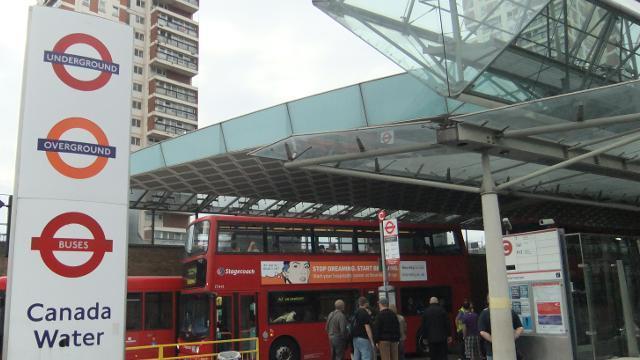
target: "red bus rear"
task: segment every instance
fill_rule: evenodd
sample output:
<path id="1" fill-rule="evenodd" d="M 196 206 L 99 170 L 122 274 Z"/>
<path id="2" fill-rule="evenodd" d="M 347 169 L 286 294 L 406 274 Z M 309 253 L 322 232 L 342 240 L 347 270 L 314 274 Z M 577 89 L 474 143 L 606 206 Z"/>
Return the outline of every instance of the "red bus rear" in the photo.
<path id="1" fill-rule="evenodd" d="M 166 277 L 134 276 L 127 279 L 128 286 L 126 316 L 126 328 L 125 343 L 126 347 L 174 343 L 176 339 L 177 303 L 182 283 L 181 277 Z M 128 351 L 125 359 L 134 359 L 155 358 L 158 354 L 157 350 L 150 350 L 146 351 Z M 165 349 L 164 356 L 171 356 L 175 354 L 175 349 Z"/>
<path id="2" fill-rule="evenodd" d="M 379 268 L 379 235 L 377 222 L 211 216 L 198 219 L 189 227 L 183 278 L 184 284 L 180 302 L 178 331 L 180 342 L 253 337 L 260 337 L 260 353 L 272 359 L 328 358 L 329 346 L 323 326 L 337 299 L 345 300 L 348 316 L 354 311 L 357 298 L 366 295 L 375 310 L 382 278 Z M 469 286 L 467 255 L 459 228 L 432 225 L 400 224 L 399 242 L 402 260 L 400 264 L 390 268 L 390 284 L 395 287 L 395 302 L 408 323 L 407 352 L 419 352 L 421 340 L 419 335 L 420 317 L 429 297 L 436 295 L 450 312 L 452 323 L 456 307 L 468 296 Z M 202 354 L 215 349 L 196 347 L 180 347 L 180 354 Z M 226 345 L 214 350 L 227 350 L 232 346 Z M 237 350 L 249 349 L 250 344 L 246 344 Z"/>

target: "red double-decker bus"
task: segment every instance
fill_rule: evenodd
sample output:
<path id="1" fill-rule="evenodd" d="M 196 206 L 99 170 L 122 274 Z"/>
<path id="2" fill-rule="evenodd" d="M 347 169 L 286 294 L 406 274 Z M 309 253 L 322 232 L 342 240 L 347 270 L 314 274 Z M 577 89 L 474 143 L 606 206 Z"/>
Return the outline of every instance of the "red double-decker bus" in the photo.
<path id="1" fill-rule="evenodd" d="M 335 300 L 344 299 L 348 315 L 355 310 L 357 297 L 368 297 L 373 309 L 377 310 L 378 289 L 382 282 L 382 275 L 379 269 L 380 253 L 380 239 L 377 222 L 363 221 L 342 221 L 255 217 L 208 216 L 198 219 L 189 226 L 185 257 L 183 261 L 183 288 L 180 301 L 178 331 L 180 342 L 258 337 L 260 353 L 272 359 L 287 360 L 329 358 L 329 344 L 323 328 L 328 314 L 333 310 Z M 407 353 L 423 350 L 420 332 L 420 316 L 431 296 L 438 297 L 451 315 L 451 322 L 456 314 L 453 304 L 459 305 L 468 294 L 469 284 L 467 255 L 460 229 L 448 226 L 401 224 L 399 236 L 401 263 L 389 267 L 390 284 L 395 288 L 395 302 L 408 323 Z M 229 344 L 214 349 L 204 346 L 183 346 L 179 348 L 180 355 L 229 350 Z M 235 349 L 249 350 L 249 343 Z"/>

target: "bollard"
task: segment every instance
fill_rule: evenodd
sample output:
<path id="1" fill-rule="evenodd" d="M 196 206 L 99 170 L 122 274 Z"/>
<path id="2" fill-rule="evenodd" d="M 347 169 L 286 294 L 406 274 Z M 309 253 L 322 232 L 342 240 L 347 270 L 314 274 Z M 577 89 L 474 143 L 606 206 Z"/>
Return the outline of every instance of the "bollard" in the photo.
<path id="1" fill-rule="evenodd" d="M 241 355 L 240 352 L 234 351 L 223 351 L 225 352 L 220 352 L 217 356 L 218 359 L 221 360 L 237 360 L 241 359 Z"/>

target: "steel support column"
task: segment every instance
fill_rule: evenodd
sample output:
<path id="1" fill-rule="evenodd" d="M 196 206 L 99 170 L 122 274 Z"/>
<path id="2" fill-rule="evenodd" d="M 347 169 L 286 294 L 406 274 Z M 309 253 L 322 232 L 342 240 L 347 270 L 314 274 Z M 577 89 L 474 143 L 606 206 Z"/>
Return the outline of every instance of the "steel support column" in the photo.
<path id="1" fill-rule="evenodd" d="M 489 154 L 485 151 L 482 155 L 483 175 L 483 181 L 481 191 L 483 221 L 486 243 L 486 257 L 489 293 L 489 306 L 491 318 L 491 330 L 493 359 L 509 360 L 516 359 L 515 342 L 512 324 L 510 299 L 507 297 L 508 289 L 504 251 L 502 239 L 501 223 L 497 191 L 491 174 Z"/>
<path id="2" fill-rule="evenodd" d="M 617 260 L 616 265 L 618 273 L 619 284 L 621 301 L 623 310 L 623 314 L 625 334 L 627 342 L 627 355 L 631 357 L 638 357 L 640 354 L 636 337 L 636 327 L 634 321 L 633 311 L 634 311 L 628 288 L 624 264 L 622 260 Z"/>

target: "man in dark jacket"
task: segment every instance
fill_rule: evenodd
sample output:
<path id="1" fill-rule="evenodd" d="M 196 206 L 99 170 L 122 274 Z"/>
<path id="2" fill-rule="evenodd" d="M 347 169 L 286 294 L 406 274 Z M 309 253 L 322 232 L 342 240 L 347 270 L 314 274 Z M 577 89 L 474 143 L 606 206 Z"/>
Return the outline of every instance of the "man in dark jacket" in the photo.
<path id="1" fill-rule="evenodd" d="M 390 310 L 388 299 L 383 297 L 379 299 L 378 303 L 379 307 L 379 313 L 376 318 L 374 325 L 374 339 L 380 352 L 381 360 L 398 360 L 398 343 L 400 339 L 400 326 L 399 321 L 395 313 Z"/>
<path id="2" fill-rule="evenodd" d="M 447 343 L 452 341 L 451 334 L 451 328 L 449 318 L 447 313 L 441 305 L 436 297 L 432 297 L 429 301 L 430 305 L 423 314 L 422 321 L 422 331 L 423 339 L 426 339 L 429 345 L 429 349 L 430 359 L 435 360 L 447 360 Z"/>

